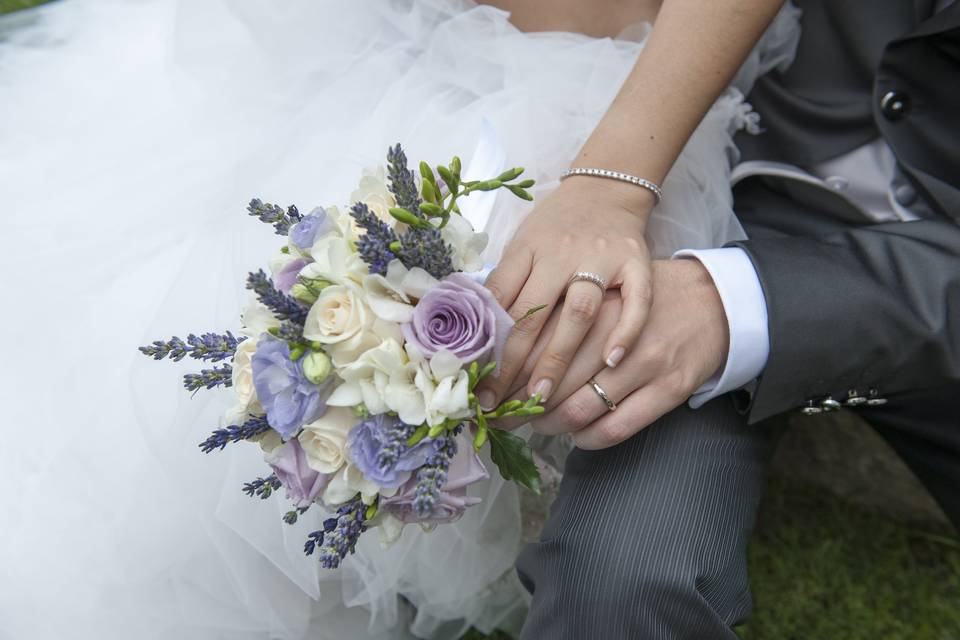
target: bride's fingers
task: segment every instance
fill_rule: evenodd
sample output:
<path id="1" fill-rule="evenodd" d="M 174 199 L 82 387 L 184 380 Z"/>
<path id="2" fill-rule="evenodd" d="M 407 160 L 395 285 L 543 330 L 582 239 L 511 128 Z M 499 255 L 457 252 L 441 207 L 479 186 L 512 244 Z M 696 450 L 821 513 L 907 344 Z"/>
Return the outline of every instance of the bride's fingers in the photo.
<path id="1" fill-rule="evenodd" d="M 621 276 L 622 280 L 620 291 L 623 304 L 620 320 L 610 335 L 603 350 L 605 362 L 609 367 L 614 368 L 622 361 L 624 357 L 637 342 L 647 318 L 652 301 L 652 278 L 650 261 L 644 258 L 630 260 L 624 265 Z"/>
<path id="2" fill-rule="evenodd" d="M 570 365 L 573 361 L 583 340 L 595 322 L 603 299 L 604 291 L 594 283 L 586 281 L 576 281 L 571 283 L 567 289 L 560 314 L 560 323 L 530 376 L 527 392 L 531 395 L 539 394 L 545 400 L 549 400 Z"/>
<path id="3" fill-rule="evenodd" d="M 487 278 L 484 285 L 494 296 L 504 309 L 509 309 L 516 299 L 527 280 L 532 268 L 532 254 L 527 248 L 508 246 L 500 262 Z"/>
<path id="4" fill-rule="evenodd" d="M 535 265 L 530 276 L 508 311 L 510 315 L 516 322 L 506 342 L 498 374 L 487 376 L 479 386 L 477 394 L 482 408 L 492 408 L 497 406 L 510 387 L 527 358 L 549 316 L 549 310 L 553 308 L 563 291 L 563 283 L 557 282 L 549 265 L 543 265 L 539 268 Z M 528 316 L 528 312 L 545 304 L 545 308 Z"/>

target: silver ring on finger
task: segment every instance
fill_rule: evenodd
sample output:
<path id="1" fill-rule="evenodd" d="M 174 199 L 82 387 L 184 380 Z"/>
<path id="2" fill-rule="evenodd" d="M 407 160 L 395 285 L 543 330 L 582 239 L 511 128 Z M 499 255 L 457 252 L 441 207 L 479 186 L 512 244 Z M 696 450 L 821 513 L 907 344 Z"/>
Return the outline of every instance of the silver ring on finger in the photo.
<path id="1" fill-rule="evenodd" d="M 609 411 L 614 411 L 617 407 L 616 403 L 610 398 L 604 390 L 594 378 L 591 378 L 588 383 L 602 400 Z"/>
<path id="2" fill-rule="evenodd" d="M 592 283 L 599 287 L 603 293 L 607 288 L 607 282 L 602 276 L 594 272 L 584 271 L 578 271 L 571 276 L 568 286 L 578 281 L 584 281 Z"/>

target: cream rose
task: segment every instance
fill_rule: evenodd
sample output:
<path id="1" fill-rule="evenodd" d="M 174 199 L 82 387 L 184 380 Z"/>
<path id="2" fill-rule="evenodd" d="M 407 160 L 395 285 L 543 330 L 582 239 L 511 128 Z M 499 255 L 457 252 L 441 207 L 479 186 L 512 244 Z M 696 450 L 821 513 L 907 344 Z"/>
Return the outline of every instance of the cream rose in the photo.
<path id="1" fill-rule="evenodd" d="M 318 419 L 304 426 L 302 431 L 298 437 L 300 444 L 306 454 L 308 465 L 317 472 L 329 474 L 337 472 L 346 461 L 345 452 L 347 435 L 358 419 L 350 409 L 335 407 L 328 407 L 327 411 Z"/>

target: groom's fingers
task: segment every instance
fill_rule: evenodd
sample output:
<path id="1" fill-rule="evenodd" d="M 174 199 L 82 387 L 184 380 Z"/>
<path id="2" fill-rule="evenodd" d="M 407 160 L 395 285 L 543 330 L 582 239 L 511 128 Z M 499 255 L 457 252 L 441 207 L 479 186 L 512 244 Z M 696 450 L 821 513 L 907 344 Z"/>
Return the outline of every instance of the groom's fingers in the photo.
<path id="1" fill-rule="evenodd" d="M 665 385 L 654 382 L 637 390 L 619 403 L 616 410 L 608 413 L 586 428 L 576 432 L 572 436 L 575 444 L 578 448 L 588 450 L 602 449 L 616 445 L 628 439 L 683 402 L 682 398 L 678 399 L 675 393 Z"/>

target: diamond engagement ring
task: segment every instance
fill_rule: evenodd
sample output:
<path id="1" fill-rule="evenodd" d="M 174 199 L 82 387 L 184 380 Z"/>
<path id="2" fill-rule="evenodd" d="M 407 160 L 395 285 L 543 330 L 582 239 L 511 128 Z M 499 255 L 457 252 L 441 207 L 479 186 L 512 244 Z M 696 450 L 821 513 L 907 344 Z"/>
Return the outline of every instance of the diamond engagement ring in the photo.
<path id="1" fill-rule="evenodd" d="M 616 403 L 612 400 L 609 397 L 603 389 L 594 378 L 591 378 L 588 383 L 602 400 L 609 411 L 614 411 L 617 407 Z"/>
<path id="2" fill-rule="evenodd" d="M 592 272 L 578 271 L 571 278 L 568 285 L 578 281 L 585 281 L 590 282 L 596 285 L 605 293 L 607 286 L 606 280 L 598 274 Z"/>

